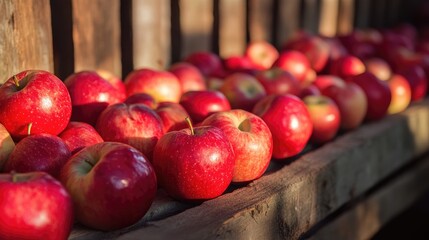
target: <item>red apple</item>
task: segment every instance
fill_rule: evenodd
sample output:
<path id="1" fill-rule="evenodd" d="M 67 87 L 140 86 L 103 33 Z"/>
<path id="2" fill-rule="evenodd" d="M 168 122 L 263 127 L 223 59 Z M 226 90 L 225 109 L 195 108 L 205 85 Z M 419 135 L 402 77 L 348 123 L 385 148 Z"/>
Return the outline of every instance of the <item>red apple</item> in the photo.
<path id="1" fill-rule="evenodd" d="M 151 69 L 139 69 L 133 71 L 127 75 L 125 79 L 125 83 L 128 95 L 129 96 L 138 93 L 146 93 L 150 95 L 158 102 L 168 101 L 173 102 L 178 102 L 182 93 L 181 85 L 177 77 L 173 74 L 169 72 L 165 71 L 159 71 Z"/>
<path id="2" fill-rule="evenodd" d="M 223 62 L 224 62 L 225 70 L 229 73 L 227 74 L 239 73 L 237 72 L 246 73 L 252 75 L 254 75 L 258 68 L 258 67 L 253 64 L 254 63 L 245 56 L 230 56 L 226 58 L 225 58 Z"/>
<path id="3" fill-rule="evenodd" d="M 31 173 L 22 173 L 0 174 L 0 239 L 33 239 L 56 240 L 67 240 L 71 231 L 73 220 L 73 210 L 71 198 L 63 186 L 56 180 L 46 173 L 42 172 L 33 172 Z"/>
<path id="4" fill-rule="evenodd" d="M 265 70 L 260 72 L 255 76 L 259 82 L 263 85 L 267 95 L 274 94 L 284 94 L 288 93 L 294 95 L 298 95 L 300 92 L 300 83 L 293 75 L 288 72 L 276 67 L 271 69 Z"/>
<path id="5" fill-rule="evenodd" d="M 206 77 L 223 77 L 224 71 L 222 64 L 222 62 L 219 56 L 213 53 L 209 52 L 205 52 L 201 51 L 202 52 L 195 52 L 191 54 L 185 58 L 185 61 L 190 63 L 192 64 L 199 69 L 202 74 Z"/>
<path id="6" fill-rule="evenodd" d="M 13 76 L 6 81 L 0 88 L 0 121 L 15 140 L 18 140 L 27 136 L 27 128 L 30 123 L 32 124 L 32 134 L 47 133 L 56 135 L 62 131 L 67 125 L 70 119 L 72 109 L 70 96 L 64 83 L 54 75 L 46 71 L 28 70 Z"/>
<path id="7" fill-rule="evenodd" d="M 289 42 L 285 49 L 294 50 L 301 52 L 306 56 L 310 63 L 312 69 L 318 72 L 322 71 L 327 63 L 330 54 L 329 50 L 329 44 L 325 40 L 320 37 L 316 36 L 306 36 L 308 37 L 303 37 L 294 41 Z"/>
<path id="8" fill-rule="evenodd" d="M 265 41 L 255 41 L 248 44 L 245 53 L 246 58 L 250 60 L 251 63 L 259 69 L 263 70 L 271 68 L 271 67 L 277 59 L 279 57 L 279 53 L 275 47 L 271 44 Z"/>
<path id="9" fill-rule="evenodd" d="M 367 72 L 362 73 L 362 74 L 349 78 L 348 81 L 351 81 L 357 84 L 364 91 L 367 98 L 368 105 L 367 112 L 365 118 L 368 120 L 378 120 L 385 116 L 391 101 L 391 92 L 387 83 L 380 80 L 371 73 Z"/>
<path id="10" fill-rule="evenodd" d="M 295 96 L 287 94 L 281 95 L 271 95 L 267 96 L 257 103 L 252 112 L 261 117 L 266 123 L 271 131 L 273 138 L 273 157 L 277 159 L 282 159 L 294 156 L 300 153 L 306 145 L 311 135 L 313 128 L 311 119 L 308 111 L 304 103 L 300 99 Z"/>
<path id="11" fill-rule="evenodd" d="M 421 100 L 426 96 L 428 85 L 428 80 L 426 75 L 423 69 L 419 66 L 413 66 L 402 70 L 397 73 L 401 75 L 409 82 L 411 89 L 411 101 L 417 101 Z"/>
<path id="12" fill-rule="evenodd" d="M 172 73 L 176 76 L 180 83 L 182 90 L 183 93 L 190 91 L 206 90 L 207 89 L 204 77 L 200 71 L 193 65 L 189 63 L 184 62 L 180 62 L 172 65 L 169 70 Z"/>
<path id="13" fill-rule="evenodd" d="M 179 130 L 187 127 L 188 126 L 186 121 L 185 118 L 188 117 L 188 113 L 186 111 L 181 105 L 177 103 L 167 102 L 162 102 L 158 104 L 158 106 L 155 111 L 159 116 L 161 118 L 164 132 L 167 132 Z"/>
<path id="14" fill-rule="evenodd" d="M 177 199 L 199 201 L 214 198 L 220 196 L 227 188 L 231 182 L 233 176 L 235 155 L 231 145 L 224 133 L 218 128 L 209 126 L 193 128 L 191 125 L 190 129 L 184 129 L 167 133 L 160 139 L 155 148 L 154 152 L 153 165 L 157 175 L 160 185 L 168 194 Z"/>
<path id="15" fill-rule="evenodd" d="M 285 51 L 281 53 L 279 57 L 274 64 L 274 66 L 278 67 L 284 70 L 289 72 L 294 76 L 300 81 L 305 81 L 307 72 L 311 69 L 310 63 L 306 56 L 302 53 L 294 50 L 288 50 L 290 51 Z"/>
<path id="16" fill-rule="evenodd" d="M 341 124 L 341 128 L 345 130 L 349 130 L 354 129 L 360 126 L 364 120 L 367 111 L 368 105 L 367 99 L 365 93 L 361 87 L 352 82 L 344 82 L 342 79 L 333 77 L 337 80 L 335 80 L 328 86 L 322 90 L 322 94 L 332 99 L 336 104 L 339 109 L 340 113 Z"/>
<path id="17" fill-rule="evenodd" d="M 180 103 L 185 109 L 193 121 L 197 123 L 202 121 L 208 116 L 213 113 L 223 111 L 230 110 L 231 108 L 230 104 L 224 94 L 218 91 L 208 90 L 206 91 L 191 91 L 183 94 L 181 98 Z"/>
<path id="18" fill-rule="evenodd" d="M 48 134 L 39 134 L 26 137 L 17 143 L 14 149 L 11 153 L 8 160 L 4 166 L 4 172 L 9 172 L 14 171 L 22 173 L 37 171 L 43 171 L 49 173 L 52 177 L 58 178 L 62 167 L 70 157 L 71 154 L 67 146 L 62 139 L 56 136 Z"/>
<path id="19" fill-rule="evenodd" d="M 225 79 L 223 84 L 220 90 L 226 97 L 230 103 L 233 109 L 242 109 L 247 111 L 251 111 L 254 105 L 262 98 L 267 95 L 266 94 L 264 87 L 260 84 L 256 78 L 248 74 L 242 73 L 235 73 L 230 75 Z"/>
<path id="20" fill-rule="evenodd" d="M 387 84 L 388 84 L 392 95 L 392 99 L 388 109 L 388 113 L 391 114 L 397 113 L 402 111 L 406 109 L 407 108 L 411 101 L 411 90 L 410 85 L 406 79 L 402 76 L 397 74 L 393 74 L 391 78 L 387 80 Z"/>
<path id="21" fill-rule="evenodd" d="M 319 89 L 313 84 L 307 86 L 302 89 L 301 90 L 299 96 L 302 99 L 307 96 L 317 96 L 321 95 L 321 93 Z"/>
<path id="22" fill-rule="evenodd" d="M 312 84 L 315 86 L 322 92 L 329 87 L 333 85 L 342 85 L 344 81 L 344 80 L 337 76 L 333 75 L 319 75 Z"/>
<path id="23" fill-rule="evenodd" d="M 367 71 L 371 72 L 373 74 L 379 79 L 383 81 L 386 81 L 391 78 L 392 72 L 392 71 L 389 65 L 384 59 L 378 58 L 372 58 L 364 61 L 365 66 Z"/>
<path id="24" fill-rule="evenodd" d="M 147 106 L 152 109 L 156 109 L 157 105 L 158 105 L 154 98 L 150 95 L 145 93 L 137 93 L 127 97 L 124 102 L 124 103 L 129 104 L 143 104 Z"/>
<path id="25" fill-rule="evenodd" d="M 150 159 L 152 159 L 152 152 L 157 142 L 163 134 L 163 130 L 162 121 L 158 115 L 153 110 L 142 104 L 132 104 L 128 105 L 123 103 L 119 103 L 110 106 L 101 113 L 96 125 L 96 130 L 105 141 L 110 141 L 126 143 L 134 147 Z"/>
<path id="26" fill-rule="evenodd" d="M 84 122 L 94 126 L 101 112 L 110 105 L 124 101 L 126 96 L 124 93 L 117 89 L 110 83 L 95 72 L 93 71 L 82 71 L 70 75 L 64 82 L 70 94 L 72 102 L 73 108 L 71 120 L 74 121 Z"/>
<path id="27" fill-rule="evenodd" d="M 94 128 L 94 127 L 86 123 L 80 122 L 75 122 L 71 121 L 63 132 L 58 135 L 64 142 L 67 146 L 71 153 L 74 154 L 86 146 L 90 146 L 104 141 L 99 134 Z"/>
<path id="28" fill-rule="evenodd" d="M 9 159 L 9 156 L 10 154 L 13 150 L 15 146 L 15 144 L 12 138 L 9 133 L 6 129 L 1 123 L 0 125 L 0 171 L 2 171 L 4 163 Z"/>
<path id="29" fill-rule="evenodd" d="M 313 131 L 311 136 L 310 141 L 314 143 L 321 144 L 331 141 L 336 135 L 340 127 L 341 122 L 339 109 L 333 100 L 328 97 L 324 96 L 306 96 L 303 100 L 306 105 L 310 115 L 313 125 Z"/>
<path id="30" fill-rule="evenodd" d="M 151 165 L 145 156 L 135 149 L 128 145 L 115 142 L 103 142 L 85 148 L 71 157 L 62 170 L 61 175 L 61 181 L 70 193 L 73 199 L 76 219 L 81 223 L 89 227 L 100 230 L 107 231 L 119 229 L 133 224 L 143 217 L 151 205 L 155 197 L 157 189 L 157 182 L 155 173 Z"/>
<path id="31" fill-rule="evenodd" d="M 358 58 L 354 56 L 350 55 L 347 55 L 336 60 L 332 61 L 330 68 L 330 74 L 335 75 L 341 78 L 345 78 L 358 75 L 364 72 L 365 72 L 365 66 L 363 62 Z"/>
<path id="32" fill-rule="evenodd" d="M 263 120 L 258 116 L 243 110 L 238 109 L 229 111 L 219 112 L 211 115 L 202 122 L 200 126 L 210 126 L 217 127 L 223 131 L 231 144 L 235 154 L 235 161 L 234 172 L 232 180 L 234 182 L 247 182 L 259 178 L 266 170 L 270 162 L 273 149 L 273 142 L 270 130 Z"/>
<path id="33" fill-rule="evenodd" d="M 124 95 L 126 95 L 126 90 L 125 85 L 120 77 L 117 76 L 111 72 L 103 69 L 97 69 L 96 72 L 99 75 L 110 83 L 110 84 Z"/>

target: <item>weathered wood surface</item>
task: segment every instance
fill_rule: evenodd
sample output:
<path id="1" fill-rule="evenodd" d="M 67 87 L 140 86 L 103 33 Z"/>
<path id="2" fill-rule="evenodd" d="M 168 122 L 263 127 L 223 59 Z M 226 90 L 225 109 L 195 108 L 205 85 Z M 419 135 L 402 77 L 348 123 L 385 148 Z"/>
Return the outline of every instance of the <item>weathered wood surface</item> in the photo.
<path id="1" fill-rule="evenodd" d="M 75 71 L 103 69 L 110 71 L 121 77 L 121 60 L 120 37 L 120 0 L 94 0 L 90 1 L 82 0 L 72 0 L 73 28 L 74 55 L 75 63 Z"/>
<path id="2" fill-rule="evenodd" d="M 1 64 L 0 71 L 0 84 L 4 82 L 13 75 L 27 69 L 36 69 L 45 70 L 53 72 L 54 69 L 53 64 L 52 39 L 51 22 L 51 14 L 49 0 L 32 1 L 18 0 L 2 0 L 0 3 L 0 60 Z"/>
<path id="3" fill-rule="evenodd" d="M 312 226 L 355 197 L 363 193 L 394 171 L 429 149 L 429 101 L 427 100 L 413 106 L 404 113 L 388 117 L 379 122 L 368 124 L 352 132 L 339 137 L 335 141 L 307 154 L 290 164 L 261 178 L 244 187 L 173 216 L 159 221 L 148 222 L 145 226 L 134 231 L 123 234 L 119 239 L 139 239 L 143 237 L 147 239 L 168 239 L 172 237 L 176 239 L 245 239 L 251 237 L 255 239 L 295 239 L 308 230 Z"/>
<path id="4" fill-rule="evenodd" d="M 380 228 L 390 220 L 413 204 L 420 197 L 429 190 L 429 185 L 424 183 L 429 182 L 429 156 L 427 155 L 405 172 L 385 185 L 378 191 L 361 201 L 355 206 L 340 216 L 324 226 L 318 231 L 313 234 L 309 239 L 316 240 L 346 239 L 350 240 L 369 239 L 380 230 Z"/>
<path id="5" fill-rule="evenodd" d="M 337 33 L 337 29 L 339 10 L 339 0 L 323 0 L 321 3 L 320 17 L 319 26 L 319 33 L 324 36 L 332 37 L 336 35 Z"/>
<path id="6" fill-rule="evenodd" d="M 248 14 L 249 22 L 249 33 L 250 41 L 259 41 L 263 40 L 271 42 L 273 21 L 273 13 L 277 10 L 273 8 L 274 2 L 273 0 L 251 0 L 248 2 L 249 6 L 249 10 Z"/>
<path id="7" fill-rule="evenodd" d="M 133 62 L 134 68 L 141 68 L 146 67 L 158 69 L 165 69 L 170 63 L 170 46 L 171 42 L 170 21 L 170 0 L 132 0 L 132 11 L 133 51 Z"/>
<path id="8" fill-rule="evenodd" d="M 307 31 L 314 34 L 318 33 L 318 29 L 320 18 L 319 19 L 320 13 L 320 9 L 318 5 L 318 1 L 316 0 L 302 0 L 304 1 L 303 20 L 302 27 Z"/>
<path id="9" fill-rule="evenodd" d="M 342 35 L 347 34 L 353 31 L 354 19 L 355 15 L 354 14 L 354 10 L 355 0 L 340 0 L 340 7 L 339 12 L 338 25 L 337 34 Z"/>
<path id="10" fill-rule="evenodd" d="M 228 57 L 234 55 L 243 55 L 246 45 L 246 0 L 219 0 L 219 13 L 220 17 L 219 22 L 219 53 L 221 57 Z"/>
<path id="11" fill-rule="evenodd" d="M 283 1 L 279 0 L 278 3 L 277 29 L 275 29 L 276 33 L 276 39 L 274 39 L 278 48 L 281 48 L 284 43 L 297 31 L 300 29 L 300 0 L 293 0 Z"/>
<path id="12" fill-rule="evenodd" d="M 213 1 L 201 0 L 180 0 L 180 11 L 181 43 L 182 41 L 181 54 L 183 58 L 194 52 L 199 51 L 211 51 L 212 44 L 213 8 Z"/>

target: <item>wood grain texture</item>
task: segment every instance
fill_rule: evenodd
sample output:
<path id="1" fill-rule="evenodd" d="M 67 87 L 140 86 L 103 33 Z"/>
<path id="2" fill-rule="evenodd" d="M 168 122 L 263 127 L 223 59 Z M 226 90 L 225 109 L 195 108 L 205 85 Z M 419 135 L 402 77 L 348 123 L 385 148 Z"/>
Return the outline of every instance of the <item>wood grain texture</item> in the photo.
<path id="1" fill-rule="evenodd" d="M 75 71 L 103 69 L 110 71 L 121 77 L 121 61 L 120 38 L 120 0 L 95 0 L 91 1 L 81 0 L 72 0 L 73 26 L 74 57 L 75 59 Z"/>
<path id="2" fill-rule="evenodd" d="M 304 9 L 303 22 L 302 27 L 307 31 L 314 34 L 318 33 L 319 23 L 320 17 L 319 19 L 320 11 L 317 0 L 303 0 L 304 2 Z"/>
<path id="3" fill-rule="evenodd" d="M 0 61 L 2 65 L 0 68 L 0 83 L 4 82 L 13 75 L 28 69 L 35 69 L 46 70 L 52 72 L 54 71 L 53 60 L 52 34 L 51 27 L 51 16 L 49 0 L 32 1 L 20 0 L 2 0 L 0 3 Z"/>
<path id="4" fill-rule="evenodd" d="M 285 1 L 279 0 L 279 4 L 277 26 L 277 39 L 275 39 L 277 47 L 280 48 L 294 33 L 300 29 L 300 0 L 289 0 Z"/>
<path id="5" fill-rule="evenodd" d="M 354 23 L 355 1 L 355 0 L 340 0 L 340 5 L 338 21 L 338 25 L 337 34 L 342 35 L 350 33 L 353 29 Z"/>
<path id="6" fill-rule="evenodd" d="M 274 11 L 277 11 L 273 8 L 274 0 L 250 0 L 248 4 L 250 4 L 249 19 L 249 23 L 250 41 L 260 41 L 262 40 L 270 42 L 272 41 L 271 39 L 273 28 L 273 18 L 272 16 Z"/>
<path id="7" fill-rule="evenodd" d="M 304 155 L 299 159 L 275 172 L 268 174 L 244 187 L 173 216 L 159 221 L 150 222 L 145 226 L 135 231 L 124 234 L 118 239 L 139 239 L 143 236 L 147 239 L 168 239 L 174 236 L 175 239 L 245 239 L 249 238 L 258 239 L 295 239 L 305 232 L 312 226 L 355 197 L 360 195 L 390 174 L 411 161 L 414 157 L 422 154 L 429 149 L 429 127 L 427 123 L 429 119 L 429 100 L 424 101 L 415 105 L 402 114 L 388 117 L 379 122 L 368 124 L 350 133 L 344 135 L 316 150 Z"/>
<path id="8" fill-rule="evenodd" d="M 181 56 L 185 57 L 194 52 L 199 51 L 211 51 L 212 42 L 213 10 L 213 1 L 207 0 L 180 0 L 180 13 L 181 35 L 182 46 L 181 51 Z"/>
<path id="9" fill-rule="evenodd" d="M 325 36 L 332 37 L 336 35 L 337 33 L 338 16 L 339 12 L 339 0 L 322 0 L 321 5 L 320 15 L 319 28 L 319 32 L 320 34 Z"/>
<path id="10" fill-rule="evenodd" d="M 234 55 L 243 55 L 246 45 L 246 0 L 220 0 L 219 6 L 220 16 L 219 22 L 220 26 L 219 41 L 219 51 L 221 57 L 226 57 Z"/>
<path id="11" fill-rule="evenodd" d="M 421 183 L 429 183 L 429 155 L 424 158 L 407 171 L 396 178 L 381 189 L 370 196 L 362 200 L 355 206 L 326 225 L 308 239 L 315 240 L 345 239 L 352 240 L 369 239 L 380 230 L 381 227 L 387 223 L 397 215 L 408 208 L 426 192 L 429 190 L 429 186 Z"/>
<path id="12" fill-rule="evenodd" d="M 170 47 L 171 43 L 170 20 L 170 0 L 133 0 L 132 5 L 132 17 L 133 21 L 132 25 L 133 37 L 133 54 L 134 68 L 141 68 L 145 67 L 157 69 L 163 69 L 170 64 Z"/>

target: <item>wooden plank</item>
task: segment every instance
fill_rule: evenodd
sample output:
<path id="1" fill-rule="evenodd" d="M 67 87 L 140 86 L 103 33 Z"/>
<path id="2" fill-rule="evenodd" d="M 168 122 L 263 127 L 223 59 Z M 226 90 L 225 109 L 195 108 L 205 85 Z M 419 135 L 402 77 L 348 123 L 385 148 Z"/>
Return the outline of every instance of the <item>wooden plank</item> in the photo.
<path id="1" fill-rule="evenodd" d="M 0 61 L 2 65 L 0 68 L 0 84 L 4 82 L 13 75 L 28 69 L 38 69 L 54 72 L 52 46 L 51 16 L 49 0 L 32 1 L 20 0 L 2 0 L 0 4 Z"/>
<path id="2" fill-rule="evenodd" d="M 294 33 L 300 29 L 300 0 L 292 0 L 284 1 L 280 0 L 279 2 L 277 26 L 277 39 L 275 39 L 277 48 L 280 48 Z"/>
<path id="3" fill-rule="evenodd" d="M 211 40 L 212 36 L 213 16 L 213 1 L 205 0 L 180 0 L 180 11 L 181 37 L 182 45 L 181 52 L 181 56 L 185 57 L 194 52 L 199 51 L 210 51 L 212 44 Z"/>
<path id="4" fill-rule="evenodd" d="M 304 30 L 305 30 L 311 33 L 315 34 L 318 32 L 319 22 L 319 12 L 318 1 L 316 0 L 304 0 L 303 26 Z"/>
<path id="5" fill-rule="evenodd" d="M 357 3 L 357 11 L 355 17 L 355 23 L 357 28 L 365 28 L 369 27 L 370 15 L 371 8 L 370 7 L 371 0 L 358 0 Z"/>
<path id="6" fill-rule="evenodd" d="M 145 67 L 157 69 L 163 69 L 170 64 L 170 45 L 171 41 L 170 24 L 170 0 L 133 0 L 132 5 L 132 17 L 133 21 L 132 25 L 133 35 L 133 54 L 134 68 L 141 68 Z"/>
<path id="7" fill-rule="evenodd" d="M 381 121 L 365 125 L 355 131 L 344 135 L 316 150 L 304 155 L 299 159 L 277 171 L 268 174 L 244 187 L 173 216 L 159 221 L 150 222 L 142 228 L 122 235 L 119 239 L 156 239 L 210 239 L 216 238 L 227 239 L 244 239 L 248 238 L 259 239 L 273 238 L 278 239 L 295 239 L 305 232 L 312 226 L 355 197 L 360 195 L 390 174 L 411 161 L 411 159 L 426 152 L 429 148 L 429 127 L 427 123 L 429 119 L 429 99 L 415 105 L 402 114 L 387 117 Z"/>
<path id="8" fill-rule="evenodd" d="M 219 49 L 221 57 L 227 57 L 233 55 L 243 55 L 246 45 L 246 0 L 220 0 L 219 5 L 219 13 L 220 17 L 219 22 Z"/>
<path id="9" fill-rule="evenodd" d="M 73 26 L 74 55 L 75 61 L 75 71 L 87 70 L 104 69 L 114 73 L 115 74 L 121 76 L 121 60 L 120 37 L 120 0 L 95 0 L 91 1 L 81 0 L 72 0 Z"/>
<path id="10" fill-rule="evenodd" d="M 273 17 L 272 17 L 274 9 L 273 8 L 274 0 L 249 0 L 249 25 L 250 41 L 260 41 L 262 40 L 266 41 L 271 42 L 271 38 L 273 29 Z"/>
<path id="11" fill-rule="evenodd" d="M 353 31 L 354 20 L 354 16 L 355 8 L 354 9 L 355 4 L 355 0 L 340 0 L 340 5 L 338 21 L 338 25 L 337 34 L 342 35 L 348 34 L 349 33 Z"/>
<path id="12" fill-rule="evenodd" d="M 429 157 L 425 158 L 406 172 L 375 193 L 360 202 L 354 207 L 323 227 L 318 231 L 312 235 L 309 239 L 327 240 L 334 239 L 346 239 L 350 240 L 369 239 L 381 229 L 381 227 L 410 206 L 426 192 L 429 190 L 429 186 L 425 183 L 429 181 Z"/>
<path id="13" fill-rule="evenodd" d="M 69 240 L 86 240 L 115 238 L 116 237 L 123 233 L 135 230 L 147 223 L 148 221 L 152 221 L 161 219 L 177 213 L 191 207 L 193 204 L 184 203 L 172 200 L 163 190 L 159 190 L 155 199 L 152 205 L 148 211 L 142 219 L 137 223 L 129 227 L 115 231 L 107 232 L 92 230 L 80 225 L 76 225 L 73 230 L 69 237 Z"/>
<path id="14" fill-rule="evenodd" d="M 319 28 L 319 32 L 320 34 L 325 36 L 332 37 L 336 35 L 337 31 L 338 18 L 339 10 L 339 0 L 322 0 L 320 14 Z"/>

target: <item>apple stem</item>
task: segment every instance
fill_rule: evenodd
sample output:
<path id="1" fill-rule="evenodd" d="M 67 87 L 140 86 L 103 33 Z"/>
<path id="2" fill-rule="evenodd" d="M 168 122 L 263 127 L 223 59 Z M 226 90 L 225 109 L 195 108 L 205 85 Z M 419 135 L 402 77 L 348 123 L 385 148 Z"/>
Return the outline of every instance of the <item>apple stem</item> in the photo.
<path id="1" fill-rule="evenodd" d="M 190 117 L 186 117 L 185 120 L 187 123 L 191 131 L 191 135 L 194 135 L 194 130 Z"/>
<path id="2" fill-rule="evenodd" d="M 32 122 L 28 124 L 27 133 L 28 136 L 30 136 L 33 123 Z"/>
<path id="3" fill-rule="evenodd" d="M 17 87 L 21 86 L 19 85 L 19 81 L 16 75 L 14 75 L 13 78 L 14 83 L 16 86 Z"/>
<path id="4" fill-rule="evenodd" d="M 12 178 L 12 182 L 14 183 L 18 182 L 18 176 L 17 176 L 15 171 L 11 171 Z"/>
<path id="5" fill-rule="evenodd" d="M 94 164 L 88 160 L 87 159 L 83 160 L 90 165 L 92 166 L 90 167 L 94 167 Z"/>

